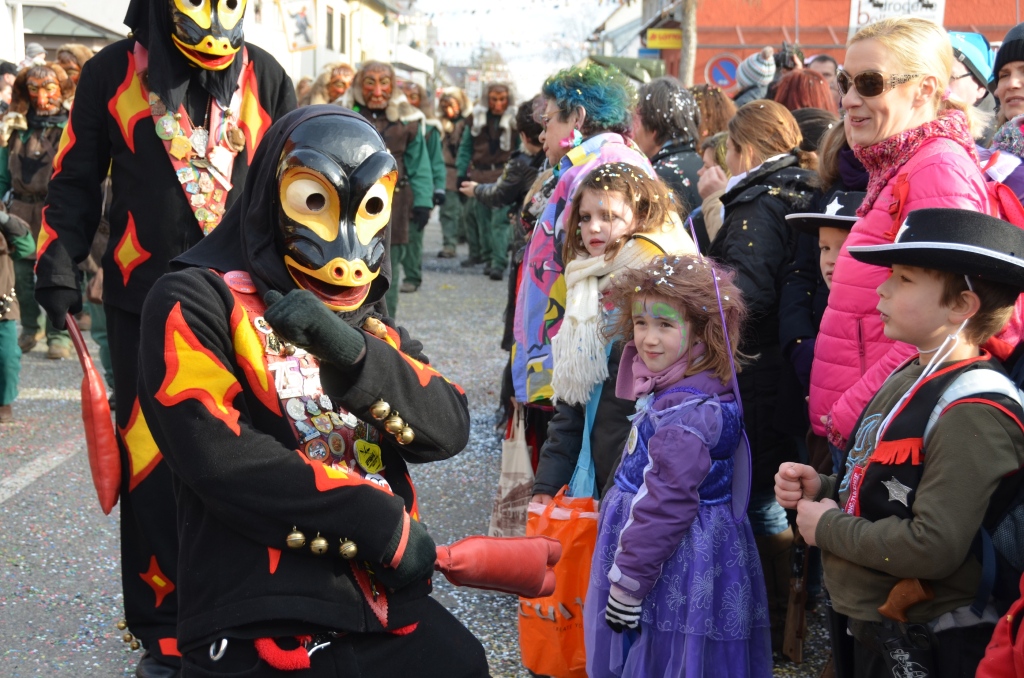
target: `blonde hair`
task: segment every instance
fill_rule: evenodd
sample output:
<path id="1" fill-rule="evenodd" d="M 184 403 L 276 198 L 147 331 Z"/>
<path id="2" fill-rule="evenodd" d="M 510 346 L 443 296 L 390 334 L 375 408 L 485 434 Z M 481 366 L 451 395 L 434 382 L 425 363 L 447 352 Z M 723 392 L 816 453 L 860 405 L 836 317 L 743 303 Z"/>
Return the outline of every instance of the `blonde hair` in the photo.
<path id="1" fill-rule="evenodd" d="M 866 40 L 875 40 L 885 48 L 900 69 L 895 75 L 910 74 L 936 77 L 937 83 L 934 98 L 936 115 L 949 110 L 958 110 L 965 115 L 972 135 L 977 138 L 983 134 L 986 121 L 980 119 L 974 107 L 946 96 L 954 59 L 952 46 L 947 33 L 941 26 L 929 20 L 913 17 L 897 17 L 884 19 L 860 29 L 847 43 L 847 47 Z"/>

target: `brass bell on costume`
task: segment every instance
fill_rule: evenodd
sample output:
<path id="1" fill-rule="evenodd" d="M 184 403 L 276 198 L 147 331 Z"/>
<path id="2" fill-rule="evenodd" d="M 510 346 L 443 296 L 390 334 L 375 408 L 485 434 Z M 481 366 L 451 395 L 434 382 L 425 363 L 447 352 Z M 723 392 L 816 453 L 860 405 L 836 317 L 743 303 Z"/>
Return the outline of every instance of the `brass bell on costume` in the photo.
<path id="1" fill-rule="evenodd" d="M 358 551 L 357 546 L 353 541 L 347 539 L 343 539 L 340 544 L 339 549 L 339 555 L 345 559 L 351 559 L 355 557 Z"/>
<path id="2" fill-rule="evenodd" d="M 116 624 L 116 628 L 119 630 L 124 630 L 127 628 L 127 624 L 125 620 L 119 620 Z"/>
<path id="3" fill-rule="evenodd" d="M 298 549 L 304 546 L 306 542 L 306 538 L 304 534 L 293 527 L 293 531 L 287 535 L 286 540 L 287 546 L 292 549 Z"/>
<path id="4" fill-rule="evenodd" d="M 369 411 L 371 416 L 376 420 L 382 420 L 388 416 L 391 412 L 390 404 L 382 400 L 379 400 L 371 405 Z"/>
<path id="5" fill-rule="evenodd" d="M 134 636 L 130 633 L 125 633 L 122 637 L 123 642 L 128 643 L 132 642 L 134 640 Z"/>
<path id="6" fill-rule="evenodd" d="M 130 649 L 134 651 L 140 649 L 141 646 L 139 642 L 140 641 L 134 640 L 129 644 Z"/>
<path id="7" fill-rule="evenodd" d="M 399 415 L 397 411 L 392 411 L 390 416 L 384 421 L 384 427 L 387 432 L 393 435 L 398 435 L 405 426 L 405 422 Z"/>
<path id="8" fill-rule="evenodd" d="M 403 445 L 407 445 L 413 442 L 415 435 L 413 430 L 409 427 L 405 425 L 396 436 L 397 442 Z"/>
<path id="9" fill-rule="evenodd" d="M 323 555 L 329 549 L 329 544 L 327 540 L 318 533 L 316 538 L 313 539 L 310 544 L 310 548 L 313 554 L 318 555 Z"/>
<path id="10" fill-rule="evenodd" d="M 295 346 L 289 343 L 283 343 L 282 353 L 287 356 L 291 356 L 295 354 L 296 350 Z"/>
<path id="11" fill-rule="evenodd" d="M 363 324 L 363 329 L 369 333 L 380 339 L 384 339 L 387 335 L 387 326 L 381 321 L 372 317 L 367 317 Z"/>

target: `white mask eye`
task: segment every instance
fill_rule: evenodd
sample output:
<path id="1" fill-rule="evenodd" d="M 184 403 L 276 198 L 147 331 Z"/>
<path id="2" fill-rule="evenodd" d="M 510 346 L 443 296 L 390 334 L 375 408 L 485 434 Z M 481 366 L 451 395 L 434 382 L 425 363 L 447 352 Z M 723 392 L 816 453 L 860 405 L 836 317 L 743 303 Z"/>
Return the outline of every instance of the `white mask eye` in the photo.
<path id="1" fill-rule="evenodd" d="M 302 214 L 313 215 L 322 212 L 328 204 L 328 198 L 320 183 L 307 179 L 300 179 L 291 183 L 286 190 L 285 200 L 291 209 Z"/>

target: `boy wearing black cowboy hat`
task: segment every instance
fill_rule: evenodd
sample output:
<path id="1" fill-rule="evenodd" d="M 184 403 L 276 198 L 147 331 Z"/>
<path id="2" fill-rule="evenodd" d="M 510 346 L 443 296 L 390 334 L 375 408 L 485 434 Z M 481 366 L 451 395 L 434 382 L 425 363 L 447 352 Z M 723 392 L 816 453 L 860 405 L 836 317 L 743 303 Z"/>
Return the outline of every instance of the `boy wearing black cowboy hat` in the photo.
<path id="1" fill-rule="evenodd" d="M 839 475 L 825 476 L 804 465 L 784 463 L 776 476 L 776 497 L 784 507 L 798 509 L 797 524 L 807 542 L 822 549 L 826 586 L 836 615 L 845 616 L 848 633 L 833 639 L 838 675 L 866 676 L 911 673 L 924 676 L 973 675 L 998 616 L 982 585 L 982 565 L 971 548 L 1000 480 L 1024 464 L 1024 414 L 1019 393 L 998 362 L 980 346 L 1004 326 L 1024 285 L 1024 230 L 989 216 L 965 210 L 929 209 L 912 211 L 892 244 L 848 248 L 852 256 L 862 262 L 891 268 L 891 276 L 878 288 L 885 335 L 916 346 L 920 352 L 894 371 L 866 407 L 848 445 Z M 895 586 L 913 585 L 919 593 L 895 608 L 886 605 Z"/>

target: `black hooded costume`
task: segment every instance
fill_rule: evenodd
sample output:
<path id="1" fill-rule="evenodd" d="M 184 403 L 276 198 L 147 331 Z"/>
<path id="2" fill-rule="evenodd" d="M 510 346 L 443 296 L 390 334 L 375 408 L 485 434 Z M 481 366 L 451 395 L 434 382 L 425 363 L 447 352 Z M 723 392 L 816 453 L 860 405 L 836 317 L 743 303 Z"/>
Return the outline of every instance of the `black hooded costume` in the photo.
<path id="1" fill-rule="evenodd" d="M 299 675 L 415 675 L 476 676 L 488 674 L 482 645 L 429 595 L 434 545 L 418 522 L 417 500 L 407 465 L 450 458 L 466 445 L 470 428 L 465 393 L 428 366 L 419 345 L 373 310 L 391 284 L 387 247 L 396 165 L 376 130 L 357 114 L 327 104 L 296 110 L 271 128 L 257 152 L 243 194 L 215 232 L 173 263 L 178 270 L 159 279 L 145 303 L 140 351 L 140 402 L 152 435 L 174 472 L 181 542 L 178 637 L 185 673 L 273 676 L 285 665 L 308 669 Z M 306 651 L 323 643 L 330 645 L 310 655 Z M 418 556 L 417 573 L 408 570 Z"/>
<path id="2" fill-rule="evenodd" d="M 57 327 L 63 327 L 65 313 L 81 308 L 77 264 L 87 258 L 103 207 L 101 184 L 109 175 L 112 181 L 109 246 L 102 260 L 105 304 L 117 402 L 116 420 L 121 458 L 121 551 L 125 614 L 130 629 L 151 655 L 172 666 L 178 663 L 174 632 L 177 616 L 177 540 L 170 474 L 159 451 L 146 440 L 128 435 L 139 417 L 136 393 L 140 315 L 144 299 L 156 280 L 169 270 L 169 261 L 201 240 L 239 196 L 255 149 L 274 121 L 296 105 L 291 81 L 274 58 L 259 48 L 242 42 L 241 27 L 245 3 L 231 3 L 236 15 L 228 37 L 222 36 L 215 16 L 209 42 L 238 50 L 221 71 L 196 67 L 171 37 L 184 31 L 177 0 L 132 0 L 125 20 L 135 36 L 107 46 L 83 67 L 73 107 L 56 156 L 38 241 L 37 298 Z M 207 154 L 174 148 L 174 143 L 190 144 L 181 134 L 176 142 L 156 132 L 162 117 L 185 132 L 201 125 L 211 130 Z M 194 155 L 212 161 L 216 152 L 229 179 L 215 182 L 190 163 Z M 180 103 L 185 109 L 178 122 L 173 117 Z M 169 146 L 184 156 L 172 156 Z"/>

